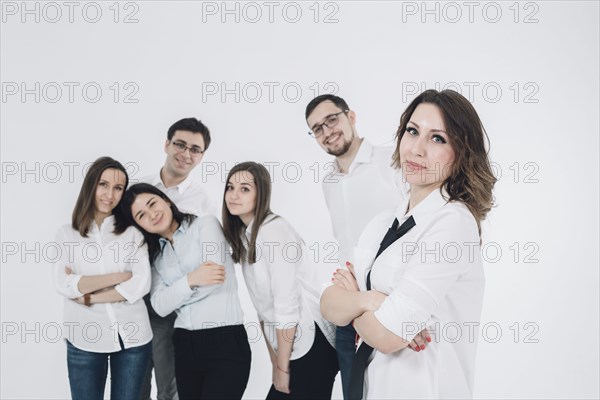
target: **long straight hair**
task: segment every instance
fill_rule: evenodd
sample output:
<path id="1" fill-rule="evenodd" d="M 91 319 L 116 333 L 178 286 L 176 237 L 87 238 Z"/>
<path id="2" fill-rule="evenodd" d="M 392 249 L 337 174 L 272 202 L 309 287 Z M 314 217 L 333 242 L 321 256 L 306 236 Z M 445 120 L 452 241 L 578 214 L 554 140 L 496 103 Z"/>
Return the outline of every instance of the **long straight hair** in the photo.
<path id="1" fill-rule="evenodd" d="M 442 184 L 439 190 L 445 189 L 449 196 L 448 201 L 461 201 L 466 205 L 475 218 L 481 235 L 481 223 L 493 206 L 493 187 L 497 179 L 493 174 L 486 146 L 489 139 L 477 112 L 469 101 L 459 93 L 451 90 L 444 90 L 440 92 L 433 90 L 427 90 L 415 98 L 409 105 L 402 115 L 396 135 L 397 142 L 392 165 L 396 168 L 401 168 L 400 150 L 400 143 L 406 131 L 407 125 L 418 104 L 427 103 L 437 106 L 441 113 L 449 140 L 455 155 L 450 174 Z"/>
<path id="2" fill-rule="evenodd" d="M 105 156 L 97 159 L 89 168 L 86 174 L 75 205 L 72 215 L 72 227 L 80 233 L 82 237 L 87 237 L 90 228 L 94 219 L 96 211 L 96 191 L 101 177 L 104 171 L 108 169 L 114 169 L 123 172 L 125 176 L 125 185 L 124 190 L 126 189 L 129 181 L 127 171 L 121 163 L 109 157 Z M 112 210 L 117 220 L 120 218 L 119 211 L 119 204 Z"/>
<path id="3" fill-rule="evenodd" d="M 145 241 L 148 245 L 149 258 L 152 263 L 162 252 L 162 248 L 160 245 L 160 235 L 145 231 L 135 220 L 131 211 L 131 207 L 137 196 L 143 193 L 147 193 L 155 195 L 161 198 L 168 203 L 172 212 L 173 218 L 180 226 L 183 221 L 190 223 L 197 217 L 194 215 L 181 212 L 174 203 L 164 192 L 152 185 L 145 183 L 139 183 L 132 186 L 125 192 L 121 201 L 120 209 L 123 219 L 117 221 L 116 232 L 122 232 L 130 226 L 134 226 L 140 230 L 144 237 Z"/>
<path id="4" fill-rule="evenodd" d="M 268 215 L 273 214 L 270 209 L 271 187 L 271 179 L 268 171 L 263 165 L 253 162 L 243 162 L 233 167 L 230 171 L 227 177 L 223 198 L 222 211 L 222 217 L 224 233 L 226 238 L 232 247 L 232 257 L 235 263 L 239 263 L 243 261 L 253 264 L 256 262 L 256 240 L 258 235 L 258 231 Z M 257 192 L 256 197 L 256 204 L 254 209 L 252 227 L 249 242 L 245 235 L 246 228 L 239 216 L 234 216 L 229 211 L 225 200 L 225 196 L 230 181 L 233 175 L 238 172 L 246 172 L 252 175 Z M 244 245 L 248 245 L 248 251 Z"/>

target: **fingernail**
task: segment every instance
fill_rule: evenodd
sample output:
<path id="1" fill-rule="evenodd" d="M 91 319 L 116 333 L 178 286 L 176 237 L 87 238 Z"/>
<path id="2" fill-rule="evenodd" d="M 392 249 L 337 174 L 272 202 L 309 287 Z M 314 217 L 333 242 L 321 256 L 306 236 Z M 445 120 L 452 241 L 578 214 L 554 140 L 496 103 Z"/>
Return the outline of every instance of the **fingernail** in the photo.
<path id="1" fill-rule="evenodd" d="M 429 342 L 431 342 L 432 338 L 431 340 L 431 337 L 426 337 L 426 341 Z"/>
<path id="2" fill-rule="evenodd" d="M 421 350 L 425 350 L 426 346 L 424 344 L 420 346 Z"/>
<path id="3" fill-rule="evenodd" d="M 350 262 L 346 261 L 345 265 L 346 263 L 346 266 L 348 266 L 350 265 Z"/>

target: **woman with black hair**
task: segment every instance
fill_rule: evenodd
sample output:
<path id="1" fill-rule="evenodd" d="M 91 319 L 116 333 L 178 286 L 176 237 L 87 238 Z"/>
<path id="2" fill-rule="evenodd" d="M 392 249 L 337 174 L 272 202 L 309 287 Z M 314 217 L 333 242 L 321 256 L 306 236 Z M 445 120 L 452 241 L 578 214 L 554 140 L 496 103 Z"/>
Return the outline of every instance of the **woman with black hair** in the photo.
<path id="1" fill-rule="evenodd" d="M 234 267 L 220 223 L 211 215 L 200 217 L 180 212 L 173 202 L 161 191 L 152 185 L 140 183 L 132 186 L 124 195 L 121 207 L 126 222 L 141 229 L 147 243 L 152 267 L 151 303 L 157 313 L 163 317 L 175 311 L 177 315 L 173 340 L 175 351 L 175 372 L 179 396 L 181 400 L 202 398 L 219 399 L 240 399 L 245 391 L 250 372 L 251 352 L 243 322 L 243 314 L 239 300 Z"/>

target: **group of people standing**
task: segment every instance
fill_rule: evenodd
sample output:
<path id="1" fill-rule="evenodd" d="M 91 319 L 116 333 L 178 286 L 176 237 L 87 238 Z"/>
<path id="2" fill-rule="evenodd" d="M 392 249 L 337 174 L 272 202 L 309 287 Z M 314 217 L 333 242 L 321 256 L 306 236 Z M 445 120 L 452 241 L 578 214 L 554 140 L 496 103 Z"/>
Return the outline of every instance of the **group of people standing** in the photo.
<path id="1" fill-rule="evenodd" d="M 415 98 L 401 117 L 394 148 L 374 146 L 356 132 L 356 115 L 342 98 L 331 94 L 317 97 L 306 106 L 306 120 L 312 136 L 325 151 L 335 157 L 335 169 L 322 181 L 335 238 L 340 244 L 340 266 L 325 289 L 313 279 L 313 263 L 300 236 L 285 218 L 270 211 L 271 179 L 265 166 L 254 162 L 239 162 L 228 174 L 223 193 L 220 223 L 208 194 L 189 176 L 212 142 L 208 128 L 195 118 L 182 119 L 169 128 L 165 145 L 166 161 L 158 174 L 130 187 L 125 167 L 110 157 L 99 157 L 87 171 L 70 223 L 60 228 L 55 241 L 63 246 L 62 257 L 53 267 L 56 290 L 65 297 L 64 319 L 75 327 L 66 338 L 69 381 L 73 399 L 102 399 L 110 364 L 112 399 L 149 399 L 153 369 L 159 399 L 242 399 L 250 374 L 251 353 L 238 294 L 234 263 L 239 263 L 262 328 L 272 366 L 272 384 L 266 399 L 330 399 L 335 378 L 340 369 L 344 399 L 384 398 L 472 397 L 476 341 L 469 334 L 450 341 L 438 334 L 439 325 L 479 322 L 484 286 L 483 265 L 479 254 L 480 224 L 492 206 L 493 175 L 487 155 L 485 131 L 472 105 L 457 92 L 428 90 Z M 281 251 L 293 244 L 301 256 L 291 259 Z M 433 253 L 452 244 L 452 258 Z M 100 326 L 100 333 L 90 340 L 88 324 Z M 98 251 L 93 259 L 80 250 L 92 247 Z"/>

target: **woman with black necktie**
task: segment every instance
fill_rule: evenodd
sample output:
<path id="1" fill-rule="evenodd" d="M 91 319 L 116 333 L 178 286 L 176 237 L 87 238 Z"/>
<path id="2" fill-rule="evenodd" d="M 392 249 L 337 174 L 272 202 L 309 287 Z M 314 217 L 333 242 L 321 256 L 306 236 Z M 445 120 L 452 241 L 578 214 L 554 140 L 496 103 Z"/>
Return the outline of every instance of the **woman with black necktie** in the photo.
<path id="1" fill-rule="evenodd" d="M 481 241 L 481 224 L 493 205 L 492 190 L 496 180 L 492 173 L 485 143 L 487 136 L 478 115 L 468 100 L 456 92 L 428 90 L 415 98 L 402 115 L 396 137 L 397 144 L 393 159 L 394 167 L 402 169 L 403 176 L 410 186 L 409 198 L 394 211 L 384 212 L 373 219 L 362 234 L 355 252 L 354 264 L 334 274 L 333 284 L 321 296 L 321 309 L 325 317 L 338 325 L 354 324 L 360 338 L 352 368 L 349 399 L 374 398 L 471 398 L 473 394 L 477 331 L 481 313 L 485 281 L 479 248 Z M 411 341 L 418 340 L 420 347 L 426 337 L 431 337 L 425 352 L 407 351 Z"/>

